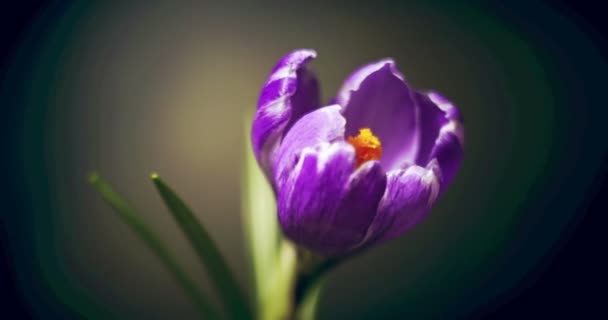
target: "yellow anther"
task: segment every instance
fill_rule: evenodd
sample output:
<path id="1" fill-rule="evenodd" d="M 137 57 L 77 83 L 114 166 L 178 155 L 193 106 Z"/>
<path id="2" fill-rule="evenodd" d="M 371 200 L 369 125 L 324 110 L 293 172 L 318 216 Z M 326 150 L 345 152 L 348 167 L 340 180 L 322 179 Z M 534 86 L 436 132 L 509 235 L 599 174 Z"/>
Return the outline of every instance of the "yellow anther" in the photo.
<path id="1" fill-rule="evenodd" d="M 357 168 L 367 161 L 380 159 L 382 153 L 382 149 L 380 141 L 372 132 L 370 128 L 360 128 L 358 136 L 352 136 L 348 137 L 347 141 L 355 148 L 356 154 L 356 166 Z"/>

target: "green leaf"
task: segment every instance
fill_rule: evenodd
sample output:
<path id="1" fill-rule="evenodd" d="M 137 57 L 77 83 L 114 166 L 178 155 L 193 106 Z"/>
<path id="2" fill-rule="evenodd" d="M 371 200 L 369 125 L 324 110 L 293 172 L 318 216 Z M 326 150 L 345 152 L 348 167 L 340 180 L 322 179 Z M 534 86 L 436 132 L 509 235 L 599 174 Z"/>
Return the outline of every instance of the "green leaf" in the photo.
<path id="1" fill-rule="evenodd" d="M 174 256 L 168 250 L 157 235 L 140 219 L 140 215 L 128 204 L 124 198 L 114 191 L 110 184 L 105 181 L 96 173 L 92 173 L 89 177 L 89 182 L 93 184 L 102 197 L 114 210 L 118 215 L 144 242 L 153 251 L 182 287 L 198 308 L 204 319 L 218 319 L 218 313 L 209 302 L 209 300 L 197 286 L 178 263 Z"/>
<path id="2" fill-rule="evenodd" d="M 247 301 L 239 287 L 237 282 L 224 258 L 206 230 L 193 213 L 169 186 L 155 173 L 151 177 L 157 189 L 176 221 L 191 243 L 210 276 L 212 284 L 214 285 L 229 315 L 235 319 L 248 319 L 252 318 Z"/>

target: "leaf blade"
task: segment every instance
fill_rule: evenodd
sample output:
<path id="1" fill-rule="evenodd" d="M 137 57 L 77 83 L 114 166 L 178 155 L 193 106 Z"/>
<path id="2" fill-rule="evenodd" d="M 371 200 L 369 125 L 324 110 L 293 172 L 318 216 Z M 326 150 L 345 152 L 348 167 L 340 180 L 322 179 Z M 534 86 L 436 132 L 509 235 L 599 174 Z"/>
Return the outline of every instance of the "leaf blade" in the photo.
<path id="1" fill-rule="evenodd" d="M 212 282 L 225 306 L 226 311 L 235 319 L 247 319 L 251 318 L 251 314 L 248 303 L 226 261 L 207 231 L 194 214 L 180 197 L 154 172 L 151 177 L 157 190 L 174 218 L 190 242 L 202 263 L 205 267 L 210 276 Z"/>
<path id="2" fill-rule="evenodd" d="M 156 255 L 175 278 L 198 308 L 202 316 L 207 319 L 219 319 L 218 313 L 210 303 L 208 298 L 192 280 L 165 246 L 160 239 L 140 218 L 138 212 L 129 205 L 126 200 L 115 191 L 112 186 L 96 173 L 92 173 L 89 177 L 89 181 L 96 189 L 104 201 L 112 207 L 114 211 L 138 236 Z"/>

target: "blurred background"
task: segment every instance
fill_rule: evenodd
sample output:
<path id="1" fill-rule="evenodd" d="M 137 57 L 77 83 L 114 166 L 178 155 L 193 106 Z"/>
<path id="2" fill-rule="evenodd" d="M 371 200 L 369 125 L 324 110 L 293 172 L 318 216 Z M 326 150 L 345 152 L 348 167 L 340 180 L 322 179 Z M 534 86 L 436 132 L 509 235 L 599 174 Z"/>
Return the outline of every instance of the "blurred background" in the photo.
<path id="1" fill-rule="evenodd" d="M 566 5 L 521 2 L 475 4 L 457 1 L 383 2 L 358 1 L 336 4 L 321 1 L 277 2 L 95 2 L 49 3 L 33 7 L 25 27 L 8 50 L 2 72 L 2 105 L 11 108 L 3 136 L 12 148 L 2 150 L 11 187 L 5 194 L 15 208 L 2 213 L 9 269 L 18 298 L 35 318 L 193 318 L 197 311 L 149 249 L 111 211 L 85 179 L 90 170 L 100 171 L 142 214 L 204 287 L 208 281 L 189 245 L 162 204 L 148 177 L 157 171 L 193 208 L 224 252 L 244 287 L 250 286 L 240 212 L 242 163 L 246 144 L 244 121 L 254 110 L 259 90 L 272 66 L 285 54 L 296 48 L 315 48 L 319 57 L 311 64 L 321 81 L 324 101 L 329 101 L 350 71 L 371 61 L 391 56 L 414 88 L 438 90 L 457 104 L 465 117 L 466 142 L 464 164 L 456 180 L 425 222 L 400 239 L 374 249 L 337 268 L 330 276 L 320 307 L 320 319 L 414 318 L 442 319 L 486 317 L 525 294 L 554 262 L 555 255 L 577 230 L 599 185 L 607 143 L 602 124 L 606 115 L 604 90 L 607 67 L 602 36 Z M 555 285 L 567 302 L 573 293 L 567 286 L 589 279 L 578 273 L 578 280 L 563 278 Z M 541 307 L 576 312 L 558 299 L 545 305 L 537 301 L 539 315 L 547 314 Z M 586 259 L 591 273 L 597 265 Z"/>

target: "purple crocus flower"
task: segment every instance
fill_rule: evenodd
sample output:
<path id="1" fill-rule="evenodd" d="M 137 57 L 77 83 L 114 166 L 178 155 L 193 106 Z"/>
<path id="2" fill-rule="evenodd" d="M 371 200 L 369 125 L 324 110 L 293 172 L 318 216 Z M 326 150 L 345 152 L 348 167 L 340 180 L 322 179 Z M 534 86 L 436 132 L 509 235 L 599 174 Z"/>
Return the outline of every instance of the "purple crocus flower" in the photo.
<path id="1" fill-rule="evenodd" d="M 422 93 L 412 89 L 391 59 L 386 59 L 363 66 L 348 77 L 330 104 L 323 106 L 320 101 L 319 85 L 314 73 L 307 68 L 307 64 L 316 57 L 316 51 L 303 49 L 292 52 L 279 61 L 262 88 L 252 129 L 252 142 L 255 156 L 271 183 L 277 197 L 278 217 L 284 234 L 298 244 L 326 256 L 345 254 L 355 249 L 386 241 L 402 234 L 424 219 L 431 207 L 455 176 L 463 157 L 463 130 L 461 117 L 456 107 L 436 92 Z"/>

